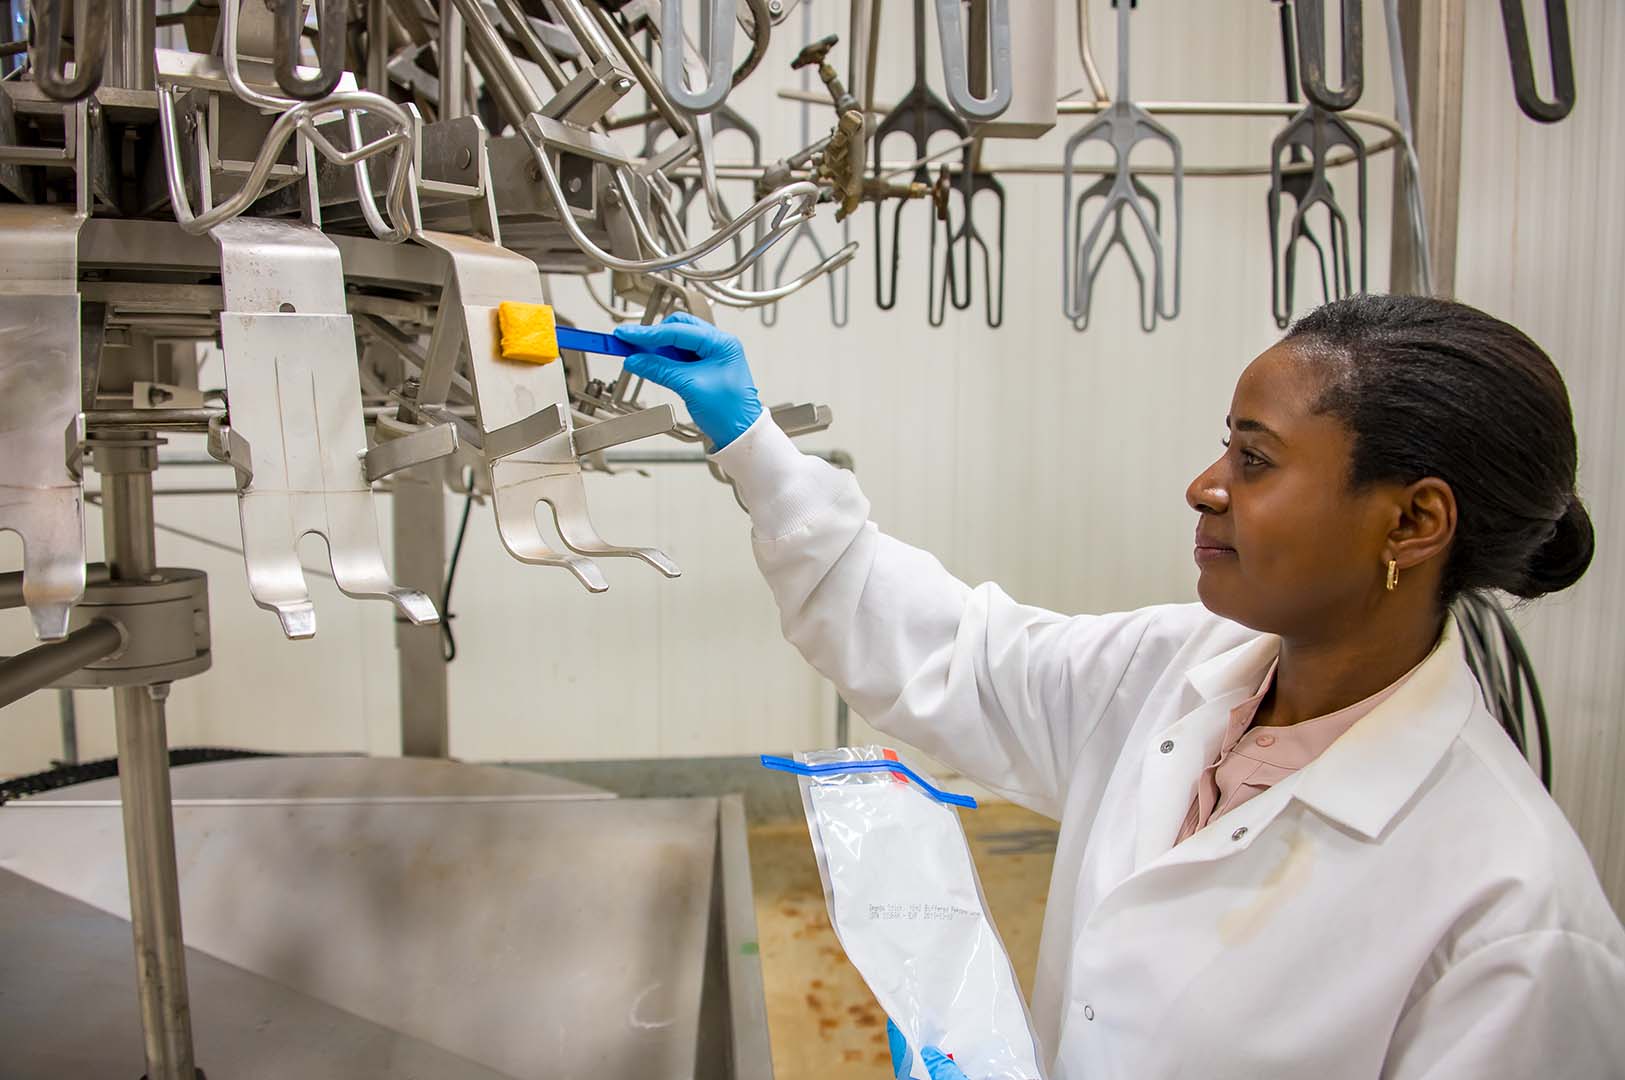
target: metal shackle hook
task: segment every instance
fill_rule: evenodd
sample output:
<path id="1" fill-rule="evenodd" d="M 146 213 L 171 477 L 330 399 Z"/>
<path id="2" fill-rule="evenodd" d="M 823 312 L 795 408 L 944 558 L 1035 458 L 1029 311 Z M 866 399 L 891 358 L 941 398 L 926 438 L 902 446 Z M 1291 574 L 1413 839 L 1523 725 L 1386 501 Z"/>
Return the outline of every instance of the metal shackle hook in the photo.
<path id="1" fill-rule="evenodd" d="M 706 113 L 720 107 L 733 84 L 732 59 L 737 13 L 737 0 L 701 0 L 705 6 L 701 9 L 702 58 L 707 74 L 706 86 L 692 91 L 684 80 L 684 50 L 685 46 L 683 0 L 665 0 L 661 9 L 662 80 L 667 95 L 676 106 L 692 113 Z"/>
<path id="2" fill-rule="evenodd" d="M 1576 96 L 1574 68 L 1566 0 L 1545 0 L 1548 29 L 1548 49 L 1553 79 L 1554 101 L 1547 101 L 1541 97 L 1535 82 L 1529 33 L 1522 0 L 1502 0 L 1501 5 L 1516 98 L 1523 112 L 1537 122 L 1554 123 L 1564 119 L 1574 107 Z"/>
<path id="3" fill-rule="evenodd" d="M 301 39 L 304 21 L 304 0 L 277 0 L 275 26 L 275 77 L 279 87 L 291 97 L 306 101 L 319 99 L 333 92 L 344 73 L 345 43 L 348 15 L 347 0 L 315 0 L 318 6 L 317 54 L 319 65 L 318 73 L 313 79 L 300 75 Z"/>
<path id="4" fill-rule="evenodd" d="M 1340 0 L 1342 12 L 1340 32 L 1342 55 L 1343 88 L 1334 92 L 1326 84 L 1325 17 L 1326 0 L 1296 0 L 1296 8 L 1301 86 L 1307 98 L 1323 109 L 1334 112 L 1346 110 L 1356 104 L 1363 91 L 1363 23 L 1362 0 Z"/>
<path id="5" fill-rule="evenodd" d="M 960 0 L 936 0 L 937 20 L 947 96 L 956 111 L 975 122 L 995 119 L 1007 110 L 1012 99 L 1013 79 L 1009 0 L 990 0 L 986 31 L 988 63 L 986 97 L 977 97 L 969 86 L 969 63 L 964 13 Z"/>
<path id="6" fill-rule="evenodd" d="M 75 73 L 71 78 L 66 76 L 62 50 L 67 0 L 35 0 L 35 39 L 30 49 L 30 62 L 36 83 L 45 95 L 59 102 L 77 101 L 91 94 L 101 83 L 108 36 L 109 16 L 107 0 L 81 0 L 87 7 L 84 36 L 74 41 Z"/>

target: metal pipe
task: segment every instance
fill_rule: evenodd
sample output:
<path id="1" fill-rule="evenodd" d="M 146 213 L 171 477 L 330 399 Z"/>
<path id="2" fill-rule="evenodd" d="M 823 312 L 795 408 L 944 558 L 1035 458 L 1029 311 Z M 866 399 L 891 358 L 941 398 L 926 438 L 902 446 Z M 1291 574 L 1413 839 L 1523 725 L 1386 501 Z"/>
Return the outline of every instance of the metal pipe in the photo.
<path id="1" fill-rule="evenodd" d="M 196 1080 L 174 840 L 165 711 L 168 683 L 117 688 L 113 692 L 131 919 L 148 1080 Z M 157 462 L 156 440 L 96 445 L 93 450 L 96 467 L 104 475 L 103 522 L 107 561 L 113 580 L 144 580 L 157 569 L 152 504 L 152 470 Z"/>
<path id="2" fill-rule="evenodd" d="M 528 81 L 494 25 L 477 0 L 452 0 L 462 18 L 469 48 L 478 67 L 512 123 L 517 127 L 529 114 L 542 111 L 543 101 Z"/>
<path id="3" fill-rule="evenodd" d="M 858 100 L 865 117 L 865 139 L 873 134 L 874 126 L 873 106 L 881 6 L 882 0 L 852 0 L 849 21 L 849 37 L 848 84 L 851 92 Z M 827 94 L 818 103 L 829 104 Z"/>
<path id="4" fill-rule="evenodd" d="M 174 843 L 165 710 L 168 684 L 114 688 L 114 697 L 121 800 L 146 1066 L 148 1080 L 196 1080 Z"/>
<path id="5" fill-rule="evenodd" d="M 462 14 L 453 0 L 440 0 L 439 7 L 438 75 L 439 91 L 438 120 L 457 118 L 466 115 L 469 111 L 465 95 L 464 48 L 465 35 Z"/>
<path id="6" fill-rule="evenodd" d="M 672 451 L 650 450 L 622 451 L 609 450 L 602 455 L 609 465 L 638 466 L 642 465 L 709 464 L 710 457 L 701 451 Z M 842 468 L 853 471 L 853 458 L 845 451 L 837 449 L 828 451 L 804 450 L 803 454 L 823 460 Z"/>
<path id="7" fill-rule="evenodd" d="M 22 588 L 23 582 L 23 575 L 21 571 L 0 573 L 0 610 L 21 607 L 25 604 Z M 105 563 L 89 563 L 86 568 L 86 584 L 104 582 L 109 578 Z"/>
<path id="8" fill-rule="evenodd" d="M 569 81 L 569 77 L 530 22 L 529 18 L 516 0 L 495 0 L 499 12 L 530 60 L 538 66 L 556 91 L 562 89 Z"/>
<path id="9" fill-rule="evenodd" d="M 1227 178 L 1266 176 L 1271 174 L 1270 166 L 1218 166 L 1186 165 L 1183 170 L 1185 175 Z M 986 164 L 987 171 L 1002 175 L 1059 175 L 1062 169 L 1058 163 L 1038 162 L 1011 162 Z M 765 167 L 742 163 L 720 163 L 715 167 L 717 178 L 724 180 L 752 180 L 760 178 L 766 172 Z M 883 176 L 914 172 L 916 166 L 909 162 L 881 162 L 878 167 Z M 1111 165 L 1074 165 L 1073 173 L 1087 175 L 1106 175 L 1115 171 Z M 1350 152 L 1328 154 L 1326 165 L 1331 168 L 1353 163 L 1356 158 Z M 1398 144 L 1396 139 L 1386 138 L 1366 147 L 1367 157 L 1393 148 Z M 1285 175 L 1310 172 L 1314 166 L 1308 162 L 1283 164 L 1281 172 Z M 1136 166 L 1136 175 L 1171 175 L 1172 171 L 1168 166 Z M 671 179 L 686 179 L 698 177 L 700 171 L 695 167 L 684 167 L 671 171 Z M 944 162 L 949 175 L 957 175 L 963 170 L 959 161 Z M 959 146 L 943 153 L 957 153 Z"/>
<path id="10" fill-rule="evenodd" d="M 1152 115 L 1215 116 L 1236 117 L 1293 117 L 1304 109 L 1302 103 L 1270 102 L 1147 101 L 1134 103 Z M 1402 136 L 1402 130 L 1395 120 L 1381 114 L 1364 110 L 1353 109 L 1339 113 L 1345 119 L 1378 127 L 1395 136 Z M 1059 99 L 1056 110 L 1063 115 L 1095 115 L 1111 107 L 1111 102 L 1102 102 Z M 776 91 L 776 96 L 783 100 L 829 105 L 828 94 L 787 88 Z M 870 108 L 883 116 L 896 106 L 892 103 L 871 103 Z"/>
<path id="11" fill-rule="evenodd" d="M 104 534 L 110 580 L 140 581 L 146 579 L 156 567 L 155 536 L 152 497 L 152 477 L 150 472 L 119 472 L 103 475 L 102 494 L 104 513 Z"/>
<path id="12" fill-rule="evenodd" d="M 77 725 L 76 704 L 73 690 L 69 688 L 59 688 L 57 692 L 62 746 L 58 764 L 73 765 L 78 763 L 79 759 L 77 735 Z"/>
<path id="13" fill-rule="evenodd" d="M 679 137 L 690 133 L 691 126 L 687 118 L 677 111 L 666 94 L 657 75 L 610 14 L 595 4 L 587 9 L 601 29 L 609 44 L 624 63 L 645 94 L 651 106 L 672 132 Z"/>
<path id="14" fill-rule="evenodd" d="M 155 56 L 156 0 L 117 0 L 109 7 L 111 19 L 108 62 L 103 81 L 106 86 L 135 90 L 151 90 L 155 88 Z"/>
<path id="15" fill-rule="evenodd" d="M 228 409 L 216 407 L 197 408 L 109 410 L 91 410 L 86 413 L 87 427 L 90 432 L 115 433 L 150 431 L 165 431 L 191 433 L 207 433 L 210 421 L 229 421 Z M 394 414 L 396 405 L 364 405 L 363 414 L 365 420 L 371 421 L 383 413 Z M 464 418 L 472 418 L 475 414 L 473 406 L 447 406 L 448 411 Z M 7 594 L 0 588 L 0 598 Z"/>
<path id="16" fill-rule="evenodd" d="M 1433 295 L 1454 295 L 1460 194 L 1463 101 L 1466 0 L 1444 0 L 1431 4 L 1404 4 L 1399 7 L 1408 88 L 1420 169 L 1420 201 L 1426 219 Z M 1415 269 L 1415 236 L 1400 214 L 1392 216 L 1391 289 L 1395 292 L 1416 292 L 1423 284 Z"/>
<path id="17" fill-rule="evenodd" d="M 579 0 L 549 0 L 549 5 L 571 33 L 584 57 L 583 68 L 587 68 L 606 58 L 608 54 L 608 45 L 596 32 L 591 19 L 586 14 L 587 9 L 580 4 Z"/>
<path id="18" fill-rule="evenodd" d="M 1090 38 L 1089 15 L 1089 0 L 1077 0 L 1076 7 L 1077 29 L 1077 47 L 1081 63 L 1095 101 L 1103 103 L 1109 103 L 1109 93 L 1095 63 Z"/>
<path id="19" fill-rule="evenodd" d="M 367 36 L 366 72 L 366 88 L 374 93 L 388 94 L 387 62 L 389 57 L 389 26 L 387 0 L 366 0 Z"/>
<path id="20" fill-rule="evenodd" d="M 441 758 L 449 757 L 449 723 L 448 668 L 442 640 L 444 628 L 439 624 L 417 625 L 398 615 L 395 621 L 401 732 L 401 753 L 406 756 Z M 396 581 L 403 587 L 421 589 L 441 603 L 447 554 L 444 472 L 439 462 L 402 470 L 391 477 L 390 490 L 394 496 L 391 509 Z M 442 620 L 450 615 L 441 611 Z"/>
<path id="21" fill-rule="evenodd" d="M 91 429 L 121 430 L 199 425 L 206 427 L 211 420 L 225 420 L 228 412 L 223 408 L 213 407 L 197 408 L 106 410 L 91 410 L 86 413 L 87 426 Z"/>
<path id="22" fill-rule="evenodd" d="M 119 651 L 124 646 L 124 633 L 116 623 L 105 620 L 96 620 L 74 631 L 59 641 L 41 644 L 18 655 L 0 660 L 0 707 L 5 707 L 36 691 L 47 687 L 68 675 Z"/>

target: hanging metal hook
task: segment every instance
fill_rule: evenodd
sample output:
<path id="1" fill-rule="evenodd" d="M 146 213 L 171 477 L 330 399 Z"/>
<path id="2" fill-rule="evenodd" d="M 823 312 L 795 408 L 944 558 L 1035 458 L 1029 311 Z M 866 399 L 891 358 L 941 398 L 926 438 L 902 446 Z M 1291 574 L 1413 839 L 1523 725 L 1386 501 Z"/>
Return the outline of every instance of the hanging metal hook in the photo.
<path id="1" fill-rule="evenodd" d="M 1516 98 L 1523 112 L 1537 122 L 1554 123 L 1564 119 L 1573 109 L 1576 99 L 1576 88 L 1566 0 L 1546 0 L 1548 51 L 1551 65 L 1555 100 L 1547 101 L 1541 97 L 1535 83 L 1528 26 L 1525 17 L 1522 0 L 1500 0 Z"/>
<path id="2" fill-rule="evenodd" d="M 978 97 L 970 90 L 965 14 L 960 0 L 936 0 L 936 11 L 946 90 L 949 101 L 960 114 L 974 121 L 992 120 L 1005 112 L 1011 101 L 1013 86 L 1009 0 L 990 0 L 987 27 L 987 63 L 986 97 Z"/>
<path id="3" fill-rule="evenodd" d="M 707 113 L 720 106 L 733 85 L 732 58 L 737 12 L 737 0 L 702 0 L 701 16 L 702 58 L 708 79 L 704 87 L 692 91 L 684 80 L 684 54 L 685 46 L 683 0 L 664 0 L 661 10 L 662 81 L 667 95 L 679 107 L 692 113 Z"/>
<path id="4" fill-rule="evenodd" d="M 35 80 L 41 91 L 54 100 L 64 102 L 77 101 L 91 94 L 101 83 L 107 43 L 109 20 L 107 0 L 80 0 L 87 5 L 83 37 L 76 38 L 74 44 L 75 72 L 72 78 L 66 77 L 62 49 L 68 0 L 35 0 L 35 40 L 30 49 L 30 60 Z"/>
<path id="5" fill-rule="evenodd" d="M 319 64 L 318 74 L 313 78 L 301 77 L 299 70 L 304 12 L 303 0 L 277 0 L 275 24 L 275 78 L 280 88 L 290 96 L 302 100 L 316 100 L 334 92 L 343 74 L 348 11 L 346 0 L 314 0 L 318 7 L 317 53 Z"/>
<path id="6" fill-rule="evenodd" d="M 1334 112 L 1346 110 L 1357 102 L 1363 90 L 1363 23 L 1362 0 L 1340 0 L 1342 16 L 1340 20 L 1343 84 L 1341 89 L 1334 92 L 1328 87 L 1325 48 L 1325 0 L 1296 0 L 1301 86 L 1309 100 L 1323 109 Z"/>

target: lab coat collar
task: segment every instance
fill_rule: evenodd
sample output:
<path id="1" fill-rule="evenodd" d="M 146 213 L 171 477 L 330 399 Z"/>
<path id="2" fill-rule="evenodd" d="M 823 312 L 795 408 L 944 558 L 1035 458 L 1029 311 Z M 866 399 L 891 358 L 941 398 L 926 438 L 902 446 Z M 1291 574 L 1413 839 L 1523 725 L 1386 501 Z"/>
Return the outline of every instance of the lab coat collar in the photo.
<path id="1" fill-rule="evenodd" d="M 1453 617 L 1447 617 L 1442 633 L 1431 654 L 1390 697 L 1362 719 L 1302 771 L 1294 795 L 1300 802 L 1370 839 L 1376 839 L 1414 795 L 1462 731 L 1479 697 L 1478 685 L 1464 658 L 1459 630 Z"/>
<path id="2" fill-rule="evenodd" d="M 1459 630 L 1453 617 L 1448 617 L 1432 653 L 1394 693 L 1300 772 L 1288 789 L 1297 800 L 1369 839 L 1375 839 L 1409 800 L 1461 731 L 1478 696 L 1477 684 L 1463 656 Z M 1206 701 L 1234 695 L 1237 702 L 1255 690 L 1279 654 L 1280 638 L 1266 633 L 1191 668 L 1186 679 Z"/>
<path id="3" fill-rule="evenodd" d="M 1205 701 L 1211 701 L 1238 691 L 1246 691 L 1237 702 L 1254 693 L 1280 652 L 1280 639 L 1276 635 L 1262 634 L 1193 667 L 1187 673 L 1187 680 Z"/>

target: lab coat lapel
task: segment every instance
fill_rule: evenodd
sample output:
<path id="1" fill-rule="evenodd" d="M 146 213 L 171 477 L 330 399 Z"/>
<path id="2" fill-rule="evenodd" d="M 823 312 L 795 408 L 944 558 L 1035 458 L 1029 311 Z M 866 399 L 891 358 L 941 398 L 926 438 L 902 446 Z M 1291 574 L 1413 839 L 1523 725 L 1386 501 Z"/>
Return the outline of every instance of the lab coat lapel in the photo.
<path id="1" fill-rule="evenodd" d="M 1232 708 L 1248 696 L 1246 690 L 1238 690 L 1212 701 L 1208 700 L 1153 737 L 1152 743 L 1144 749 L 1138 793 L 1133 867 L 1136 871 L 1161 856 L 1173 845 L 1182 826 L 1203 770 L 1218 753 Z"/>
<path id="2" fill-rule="evenodd" d="M 1279 653 L 1279 638 L 1263 634 L 1190 670 L 1186 678 L 1202 702 L 1170 726 L 1156 733 L 1142 751 L 1133 866 L 1137 871 L 1163 856 L 1175 843 L 1203 770 L 1217 757 L 1232 709 L 1253 694 Z"/>
<path id="3" fill-rule="evenodd" d="M 1432 653 L 1394 693 L 1297 774 L 1296 798 L 1319 813 L 1370 839 L 1377 839 L 1418 790 L 1459 735 L 1482 692 L 1464 658 L 1458 626 L 1450 616 Z"/>

